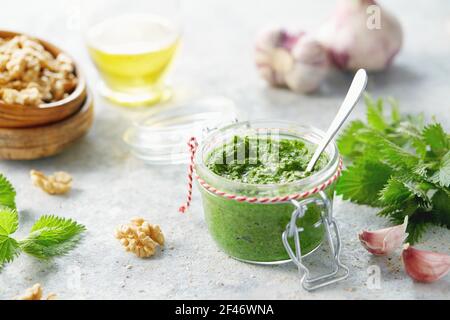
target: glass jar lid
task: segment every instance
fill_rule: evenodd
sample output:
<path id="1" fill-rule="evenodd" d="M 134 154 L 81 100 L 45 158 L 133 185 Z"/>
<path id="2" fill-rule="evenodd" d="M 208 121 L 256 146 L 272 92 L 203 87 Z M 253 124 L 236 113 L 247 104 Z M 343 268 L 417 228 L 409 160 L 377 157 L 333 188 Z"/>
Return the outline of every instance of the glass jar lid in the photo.
<path id="1" fill-rule="evenodd" d="M 131 152 L 137 157 L 150 164 L 174 164 L 187 163 L 189 160 L 189 151 L 187 145 L 188 140 L 192 137 L 196 137 L 199 144 L 207 132 L 211 130 L 225 126 L 237 121 L 238 117 L 237 108 L 232 100 L 222 97 L 209 97 L 203 99 L 181 104 L 170 106 L 165 106 L 154 108 L 143 118 L 134 122 L 132 126 L 126 131 L 123 137 L 126 144 L 131 148 Z"/>

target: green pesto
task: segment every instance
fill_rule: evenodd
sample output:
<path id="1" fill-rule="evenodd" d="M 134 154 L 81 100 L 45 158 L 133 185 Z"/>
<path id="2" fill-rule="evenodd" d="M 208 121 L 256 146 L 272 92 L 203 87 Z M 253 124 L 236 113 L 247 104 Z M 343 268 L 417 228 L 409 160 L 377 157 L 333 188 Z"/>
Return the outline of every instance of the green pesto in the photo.
<path id="1" fill-rule="evenodd" d="M 306 173 L 305 170 L 310 159 L 314 151 L 314 145 L 298 139 L 285 139 L 277 140 L 269 138 L 243 137 L 235 136 L 231 141 L 212 151 L 207 158 L 206 165 L 213 172 L 227 179 L 252 184 L 276 184 L 292 182 L 299 180 L 308 176 L 324 167 L 327 161 L 326 156 L 321 156 L 312 173 Z"/>
<path id="2" fill-rule="evenodd" d="M 203 204 L 206 220 L 210 233 L 221 249 L 231 256 L 243 260 L 257 262 L 276 262 L 290 259 L 281 241 L 281 236 L 291 218 L 294 207 L 291 203 L 263 204 L 254 204 L 227 199 L 210 193 L 201 187 L 202 192 Z M 296 181 L 306 176 L 304 171 L 313 150 L 313 146 L 300 140 L 283 139 L 279 141 L 271 139 L 263 139 L 234 137 L 232 141 L 213 151 L 207 158 L 207 165 L 210 170 L 221 176 L 231 180 L 254 184 L 277 184 Z M 313 203 L 308 209 L 304 217 L 296 223 L 305 230 L 300 235 L 302 254 L 307 254 L 319 246 L 324 236 L 324 229 L 322 225 L 314 226 L 321 219 L 322 209 Z M 319 161 L 315 170 L 319 170 L 326 165 L 327 157 L 322 157 Z M 331 200 L 334 192 L 334 183 L 325 190 Z M 278 160 L 272 151 L 278 148 Z"/>

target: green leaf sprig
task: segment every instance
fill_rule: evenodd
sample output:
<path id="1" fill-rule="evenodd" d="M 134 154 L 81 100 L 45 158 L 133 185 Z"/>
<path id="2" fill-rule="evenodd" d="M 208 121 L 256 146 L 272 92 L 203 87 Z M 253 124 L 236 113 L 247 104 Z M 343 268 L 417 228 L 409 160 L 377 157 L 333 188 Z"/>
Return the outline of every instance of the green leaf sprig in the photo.
<path id="1" fill-rule="evenodd" d="M 450 228 L 450 135 L 444 131 L 443 127 L 437 122 L 425 125 L 423 115 L 404 115 L 400 114 L 396 101 L 390 99 L 391 111 L 390 118 L 384 115 L 383 99 L 374 100 L 366 94 L 365 101 L 367 108 L 367 122 L 357 120 L 350 123 L 338 140 L 338 146 L 341 153 L 344 157 L 351 161 L 351 165 L 345 169 L 337 186 L 337 193 L 353 202 L 382 208 L 378 215 L 389 218 L 393 223 L 399 224 L 403 222 L 405 216 L 409 216 L 408 234 L 408 242 L 413 243 L 417 242 L 425 231 L 428 225 L 433 224 Z"/>
<path id="2" fill-rule="evenodd" d="M 15 191 L 10 182 L 0 173 L 0 270 L 5 263 L 11 262 L 22 252 L 26 253 L 39 259 L 48 259 L 57 256 L 64 255 L 76 246 L 81 239 L 83 233 L 86 229 L 84 226 L 71 219 L 63 218 L 52 215 L 46 215 L 42 216 L 36 221 L 27 237 L 21 240 L 17 240 L 11 236 L 17 231 L 19 224 L 19 217 L 15 203 Z"/>

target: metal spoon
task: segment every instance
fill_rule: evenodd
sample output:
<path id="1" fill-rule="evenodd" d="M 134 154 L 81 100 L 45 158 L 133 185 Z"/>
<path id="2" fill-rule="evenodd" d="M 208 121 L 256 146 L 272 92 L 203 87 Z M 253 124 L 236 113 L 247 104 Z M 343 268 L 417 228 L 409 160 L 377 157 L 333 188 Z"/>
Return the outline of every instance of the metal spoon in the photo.
<path id="1" fill-rule="evenodd" d="M 356 73 L 347 94 L 334 119 L 327 131 L 325 135 L 319 144 L 306 169 L 306 172 L 311 172 L 320 156 L 335 135 L 341 127 L 355 106 L 363 92 L 366 86 L 367 82 L 367 72 L 363 69 L 359 69 Z"/>

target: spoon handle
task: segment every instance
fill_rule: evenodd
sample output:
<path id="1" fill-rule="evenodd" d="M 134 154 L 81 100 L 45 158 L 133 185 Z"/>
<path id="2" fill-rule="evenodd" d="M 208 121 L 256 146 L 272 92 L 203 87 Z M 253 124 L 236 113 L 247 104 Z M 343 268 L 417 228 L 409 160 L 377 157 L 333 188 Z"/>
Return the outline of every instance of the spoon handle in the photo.
<path id="1" fill-rule="evenodd" d="M 338 112 L 330 126 L 325 135 L 319 144 L 305 171 L 307 172 L 311 172 L 320 156 L 330 142 L 338 131 L 349 115 L 355 106 L 364 90 L 366 86 L 367 82 L 367 75 L 365 69 L 359 69 L 356 73 L 346 96 Z"/>

